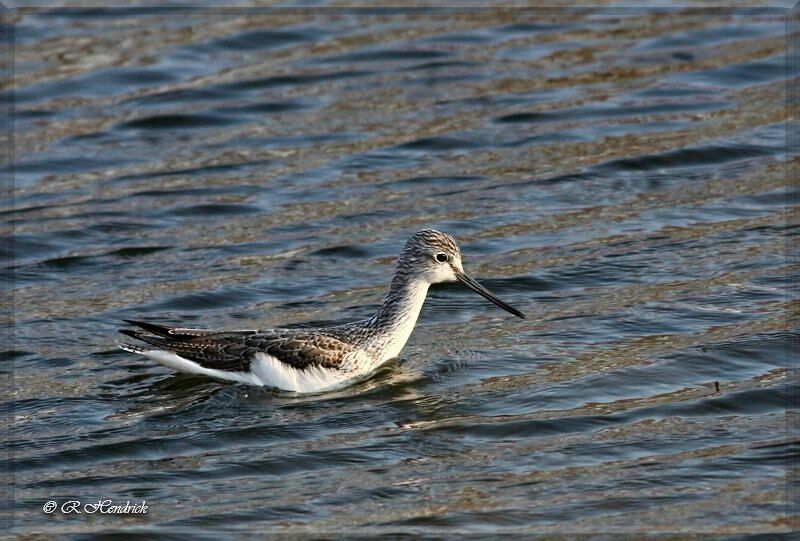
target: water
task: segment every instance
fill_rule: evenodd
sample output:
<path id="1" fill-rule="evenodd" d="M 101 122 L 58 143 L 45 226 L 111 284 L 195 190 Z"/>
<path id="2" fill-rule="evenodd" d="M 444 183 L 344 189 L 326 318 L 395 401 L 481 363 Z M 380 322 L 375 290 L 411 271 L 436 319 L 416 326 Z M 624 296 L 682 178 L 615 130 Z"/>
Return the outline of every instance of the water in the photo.
<path id="1" fill-rule="evenodd" d="M 785 148 L 785 79 L 799 76 L 786 58 L 784 9 L 711 10 L 650 9 L 402 11 L 292 10 L 28 10 L 16 12 L 16 179 L 2 227 L 16 237 L 3 271 L 13 289 L 13 345 L 4 352 L 4 372 L 15 380 L 3 402 L 13 412 L 15 533 L 188 532 L 329 532 L 776 532 L 789 530 L 793 520 L 786 466 L 797 454 L 797 440 L 785 408 L 796 389 L 789 350 L 798 338 L 787 322 L 797 308 L 797 262 L 786 253 L 797 233 L 796 183 L 785 178 L 799 158 Z M 124 317 L 203 327 L 246 328 L 347 321 L 372 315 L 390 281 L 393 259 L 411 232 L 438 227 L 460 239 L 469 269 L 503 299 L 529 314 L 521 322 L 457 285 L 434 288 L 402 357 L 353 387 L 321 395 L 301 396 L 181 375 L 115 348 L 116 330 Z M 44 514 L 45 501 L 147 501 L 146 516 Z"/>

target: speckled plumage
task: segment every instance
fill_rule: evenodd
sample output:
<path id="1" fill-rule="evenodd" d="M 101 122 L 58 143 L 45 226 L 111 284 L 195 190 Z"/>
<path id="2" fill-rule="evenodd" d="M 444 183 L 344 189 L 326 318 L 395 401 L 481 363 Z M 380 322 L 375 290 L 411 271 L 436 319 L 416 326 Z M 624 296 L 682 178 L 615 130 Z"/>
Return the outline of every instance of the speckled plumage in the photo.
<path id="1" fill-rule="evenodd" d="M 431 283 L 461 279 L 462 273 L 460 248 L 451 236 L 434 230 L 424 230 L 413 235 L 406 243 L 398 259 L 395 274 L 386 299 L 377 313 L 368 319 L 341 325 L 320 328 L 218 331 L 169 327 L 131 320 L 126 321 L 139 327 L 144 331 L 124 329 L 121 333 L 147 343 L 156 349 L 130 344 L 119 344 L 123 349 L 148 356 L 175 368 L 251 383 L 278 386 L 290 390 L 324 390 L 324 380 L 331 379 L 331 387 L 368 373 L 387 360 L 397 356 L 410 335 Z M 320 382 L 297 384 L 297 376 L 304 377 L 308 371 L 318 371 Z M 289 371 L 288 384 L 283 376 L 270 381 L 269 370 Z M 521 313 L 505 305 L 506 309 L 522 317 Z M 259 378 L 250 377 L 249 373 L 259 373 Z M 437 257 L 446 256 L 446 261 L 437 261 Z M 264 369 L 265 360 L 272 364 Z"/>

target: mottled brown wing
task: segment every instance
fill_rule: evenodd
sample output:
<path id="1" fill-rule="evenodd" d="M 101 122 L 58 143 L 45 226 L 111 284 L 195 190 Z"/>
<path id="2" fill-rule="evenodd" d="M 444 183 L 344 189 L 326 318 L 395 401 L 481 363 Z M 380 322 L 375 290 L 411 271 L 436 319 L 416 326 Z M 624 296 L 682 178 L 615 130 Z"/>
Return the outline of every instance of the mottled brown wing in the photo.
<path id="1" fill-rule="evenodd" d="M 130 329 L 120 329 L 121 333 L 152 345 L 159 349 L 176 353 L 182 357 L 196 362 L 206 368 L 235 371 L 248 371 L 255 350 L 247 344 L 246 339 L 258 331 L 230 331 L 226 332 L 202 331 L 195 329 L 185 329 L 185 333 L 180 332 L 176 329 L 163 327 L 157 332 L 149 323 L 148 326 L 138 325 L 154 334 L 150 334 Z"/>
<path id="2" fill-rule="evenodd" d="M 127 329 L 119 331 L 124 334 L 143 341 L 162 349 L 173 352 L 206 368 L 236 371 L 249 371 L 251 362 L 257 352 L 262 352 L 271 355 L 287 365 L 300 369 L 316 366 L 334 368 L 340 365 L 345 354 L 355 349 L 335 338 L 320 333 L 289 330 L 267 332 L 251 331 L 210 331 L 195 329 L 172 328 L 138 321 L 126 321 L 153 333 L 149 334 Z"/>
<path id="3" fill-rule="evenodd" d="M 273 356 L 286 364 L 298 369 L 304 369 L 314 365 L 325 368 L 338 368 L 341 364 L 345 355 L 355 351 L 355 348 L 333 337 L 321 333 L 287 332 L 281 334 L 253 337 L 253 341 L 257 342 L 256 349 Z"/>

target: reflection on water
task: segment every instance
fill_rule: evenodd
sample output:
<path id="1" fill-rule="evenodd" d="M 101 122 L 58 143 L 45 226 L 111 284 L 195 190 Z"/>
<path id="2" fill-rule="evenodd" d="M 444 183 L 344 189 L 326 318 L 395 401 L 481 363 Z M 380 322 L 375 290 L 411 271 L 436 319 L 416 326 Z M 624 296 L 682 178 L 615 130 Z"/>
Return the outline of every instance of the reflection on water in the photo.
<path id="1" fill-rule="evenodd" d="M 593 9 L 360 10 L 166 10 L 129 8 L 15 11 L 16 114 L 13 210 L 3 211 L 4 233 L 17 235 L 3 271 L 15 287 L 14 346 L 4 353 L 17 385 L 5 404 L 13 408 L 16 446 L 13 464 L 18 532 L 164 531 L 327 532 L 353 531 L 756 532 L 788 530 L 785 469 L 797 446 L 786 435 L 786 405 L 795 388 L 787 354 L 797 339 L 785 316 L 797 308 L 797 263 L 786 256 L 796 231 L 796 186 L 784 176 L 798 158 L 785 150 L 784 78 L 798 75 L 785 58 L 785 10 Z M 176 374 L 114 348 L 115 331 L 122 318 L 146 318 L 189 326 L 246 328 L 343 321 L 368 316 L 381 301 L 398 249 L 412 232 L 431 226 L 459 238 L 468 264 L 489 288 L 530 317 L 520 322 L 455 284 L 434 288 L 402 358 L 348 389 L 322 395 L 299 396 Z M 148 501 L 147 517 L 50 516 L 40 512 L 44 501 L 101 498 Z"/>

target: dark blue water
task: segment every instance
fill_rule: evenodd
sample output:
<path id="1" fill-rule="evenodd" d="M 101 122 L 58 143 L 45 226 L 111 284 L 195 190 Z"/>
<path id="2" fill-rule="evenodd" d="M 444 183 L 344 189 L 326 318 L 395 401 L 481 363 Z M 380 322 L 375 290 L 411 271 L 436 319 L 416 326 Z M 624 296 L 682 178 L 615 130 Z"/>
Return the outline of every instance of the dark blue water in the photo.
<path id="1" fill-rule="evenodd" d="M 7 329 L 14 328 L 2 364 L 10 390 L 3 396 L 14 533 L 70 533 L 81 539 L 100 532 L 173 532 L 176 536 L 269 533 L 636 532 L 733 533 L 789 531 L 794 519 L 787 465 L 798 456 L 794 421 L 787 408 L 797 388 L 793 357 L 798 336 L 788 317 L 797 310 L 795 153 L 787 145 L 786 91 L 799 74 L 786 51 L 787 10 L 712 10 L 646 9 L 396 11 L 324 9 L 252 10 L 61 9 L 16 11 L 14 24 L 16 91 L 14 183 L 3 209 L 4 267 Z M 253 328 L 341 322 L 371 316 L 390 281 L 393 259 L 408 236 L 423 227 L 445 230 L 461 241 L 466 267 L 499 296 L 529 315 L 519 321 L 456 285 L 434 288 L 401 359 L 378 370 L 373 378 L 336 392 L 305 397 L 174 373 L 114 347 L 123 318 L 214 328 Z M 45 502 L 147 501 L 147 515 L 45 514 Z"/>

